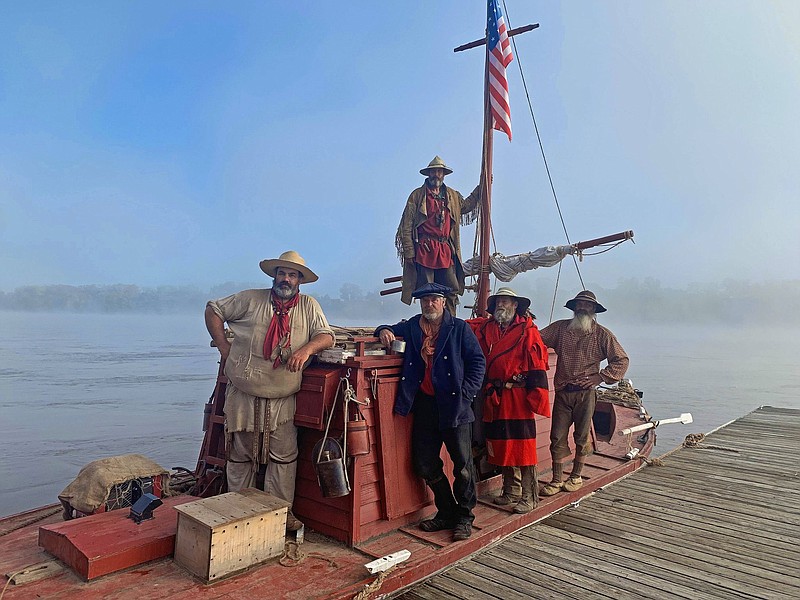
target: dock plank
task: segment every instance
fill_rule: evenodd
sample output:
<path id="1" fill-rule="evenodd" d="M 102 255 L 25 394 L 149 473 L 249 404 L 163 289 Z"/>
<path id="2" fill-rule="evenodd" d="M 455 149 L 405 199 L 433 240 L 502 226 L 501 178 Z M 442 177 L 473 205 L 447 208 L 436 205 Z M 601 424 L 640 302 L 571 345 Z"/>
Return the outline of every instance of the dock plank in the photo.
<path id="1" fill-rule="evenodd" d="M 587 497 L 576 507 L 566 509 L 503 540 L 400 596 L 405 600 L 419 600 L 474 597 L 598 598 L 620 600 L 632 598 L 711 600 L 725 598 L 800 598 L 800 543 L 800 478 L 796 477 L 796 458 L 800 449 L 800 410 L 762 407 L 706 436 L 699 448 L 679 448 L 663 456 L 665 467 L 648 467 Z M 465 589 L 479 596 L 464 595 Z"/>

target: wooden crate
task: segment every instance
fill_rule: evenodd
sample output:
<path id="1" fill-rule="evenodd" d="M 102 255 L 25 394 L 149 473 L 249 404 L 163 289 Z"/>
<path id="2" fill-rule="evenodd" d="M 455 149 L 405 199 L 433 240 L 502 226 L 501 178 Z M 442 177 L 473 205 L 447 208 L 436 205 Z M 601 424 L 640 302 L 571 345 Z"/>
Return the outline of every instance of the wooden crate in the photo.
<path id="1" fill-rule="evenodd" d="M 282 553 L 284 548 L 286 515 L 289 503 L 259 490 L 249 488 L 238 492 L 232 492 L 196 501 L 176 507 L 178 519 L 174 561 L 206 582 L 212 582 L 263 562 Z"/>

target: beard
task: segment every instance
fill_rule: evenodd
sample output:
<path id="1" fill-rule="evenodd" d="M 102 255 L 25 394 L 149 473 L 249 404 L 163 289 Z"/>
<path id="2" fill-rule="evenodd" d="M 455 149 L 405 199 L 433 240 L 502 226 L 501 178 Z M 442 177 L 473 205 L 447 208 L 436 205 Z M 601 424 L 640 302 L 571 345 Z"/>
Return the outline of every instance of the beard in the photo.
<path id="1" fill-rule="evenodd" d="M 273 284 L 272 291 L 277 297 L 283 300 L 288 300 L 294 297 L 298 293 L 299 286 L 294 286 L 285 281 L 278 284 L 276 283 Z"/>
<path id="2" fill-rule="evenodd" d="M 422 312 L 422 315 L 427 321 L 435 323 L 441 319 L 443 315 L 443 309 L 439 311 L 434 309 Z"/>
<path id="3" fill-rule="evenodd" d="M 427 186 L 433 189 L 438 189 L 443 183 L 443 178 L 436 178 L 432 176 L 428 176 L 426 180 Z"/>
<path id="4" fill-rule="evenodd" d="M 582 333 L 587 334 L 591 332 L 596 316 L 585 311 L 575 311 L 573 317 L 568 326 L 568 330 L 578 331 Z"/>
<path id="5" fill-rule="evenodd" d="M 505 325 L 511 322 L 514 318 L 515 310 L 511 308 L 498 308 L 494 311 L 493 316 L 496 321 L 502 325 Z"/>

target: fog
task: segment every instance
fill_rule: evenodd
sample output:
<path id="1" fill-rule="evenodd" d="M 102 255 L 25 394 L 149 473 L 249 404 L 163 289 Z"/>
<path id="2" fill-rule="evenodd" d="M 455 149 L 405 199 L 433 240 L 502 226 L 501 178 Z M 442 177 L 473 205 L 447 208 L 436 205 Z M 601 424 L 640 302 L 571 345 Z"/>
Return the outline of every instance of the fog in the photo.
<path id="1" fill-rule="evenodd" d="M 610 311 L 601 315 L 601 320 L 613 323 L 690 325 L 694 324 L 738 327 L 760 325 L 800 328 L 800 315 L 786 308 L 800 305 L 800 281 L 758 283 L 729 280 L 716 285 L 695 285 L 682 288 L 663 287 L 658 281 L 629 279 L 613 287 L 592 286 L 600 301 Z M 205 302 L 244 289 L 269 287 L 262 283 L 224 283 L 207 290 L 194 286 L 163 286 L 152 288 L 129 285 L 95 286 L 25 286 L 8 293 L 0 293 L 0 310 L 38 312 L 175 314 L 196 313 L 200 329 Z M 400 302 L 398 294 L 381 297 L 377 290 L 365 290 L 354 283 L 344 283 L 336 294 L 316 290 L 312 285 L 300 286 L 304 293 L 310 291 L 320 302 L 329 320 L 334 324 L 372 326 L 409 317 L 420 310 L 417 304 L 406 306 Z M 530 298 L 539 326 L 572 315 L 563 305 L 579 290 L 555 288 L 555 280 L 539 276 L 536 280 L 510 284 L 517 292 Z M 471 312 L 463 306 L 459 308 L 459 316 L 467 318 Z M 468 293 L 462 300 L 462 304 L 472 303 Z"/>
<path id="2" fill-rule="evenodd" d="M 332 315 L 344 284 L 370 296 L 400 270 L 393 246 L 394 233 L 408 193 L 423 182 L 418 172 L 438 153 L 455 171 L 445 182 L 466 194 L 479 181 L 483 52 L 452 53 L 454 47 L 482 36 L 486 4 L 453 0 L 432 3 L 223 3 L 207 1 L 118 3 L 14 3 L 5 7 L 0 33 L 0 288 L 16 309 L 24 286 L 134 286 L 158 307 L 172 293 L 195 287 L 198 307 L 220 281 L 263 282 L 257 263 L 291 248 L 300 252 L 322 279 L 307 292 L 328 299 Z M 539 23 L 539 29 L 516 37 L 509 78 L 513 142 L 495 134 L 493 220 L 497 251 L 510 255 L 566 242 L 517 67 L 521 65 L 570 242 L 633 229 L 636 241 L 579 263 L 585 286 L 604 294 L 616 313 L 660 320 L 724 316 L 731 319 L 776 318 L 775 299 L 788 294 L 795 306 L 800 264 L 797 157 L 800 153 L 800 4 L 792 1 L 737 0 L 568 3 L 507 1 L 509 26 Z M 573 264 L 562 270 L 522 274 L 512 285 L 532 295 L 540 320 L 549 316 L 555 278 L 560 278 L 556 308 L 583 286 Z M 407 315 L 395 297 L 386 300 L 386 314 Z M 473 225 L 463 230 L 463 252 L 471 256 Z M 113 308 L 113 293 L 90 309 Z"/>

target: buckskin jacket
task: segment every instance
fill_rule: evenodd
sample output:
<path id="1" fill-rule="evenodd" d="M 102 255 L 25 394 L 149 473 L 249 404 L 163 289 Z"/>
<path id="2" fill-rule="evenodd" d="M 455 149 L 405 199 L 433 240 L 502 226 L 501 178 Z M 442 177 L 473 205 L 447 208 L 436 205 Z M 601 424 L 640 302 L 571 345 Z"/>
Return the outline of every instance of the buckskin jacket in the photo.
<path id="1" fill-rule="evenodd" d="M 403 280 L 401 300 L 406 304 L 411 304 L 413 291 L 417 288 L 415 258 L 418 239 L 418 228 L 427 220 L 426 185 L 424 184 L 410 193 L 396 235 L 396 247 L 403 266 Z M 462 265 L 460 241 L 460 224 L 468 225 L 475 221 L 480 197 L 480 184 L 465 200 L 459 192 L 443 184 L 447 199 L 447 207 L 450 213 L 451 221 L 449 241 L 452 248 L 456 277 L 459 282 L 459 289 L 455 291 L 460 295 L 464 292 L 464 274 Z"/>
<path id="2" fill-rule="evenodd" d="M 474 421 L 473 402 L 483 381 L 485 366 L 485 359 L 475 335 L 465 321 L 454 317 L 445 309 L 435 349 L 431 375 L 439 416 L 439 429 L 453 428 Z M 398 337 L 402 337 L 406 343 L 401 379 L 394 406 L 394 412 L 402 416 L 407 416 L 412 408 L 416 394 L 424 378 L 425 364 L 420 354 L 423 336 L 419 321 L 422 315 L 417 315 L 408 320 L 392 325 L 382 325 L 375 330 L 374 335 L 379 336 L 382 329 L 389 328 Z"/>

